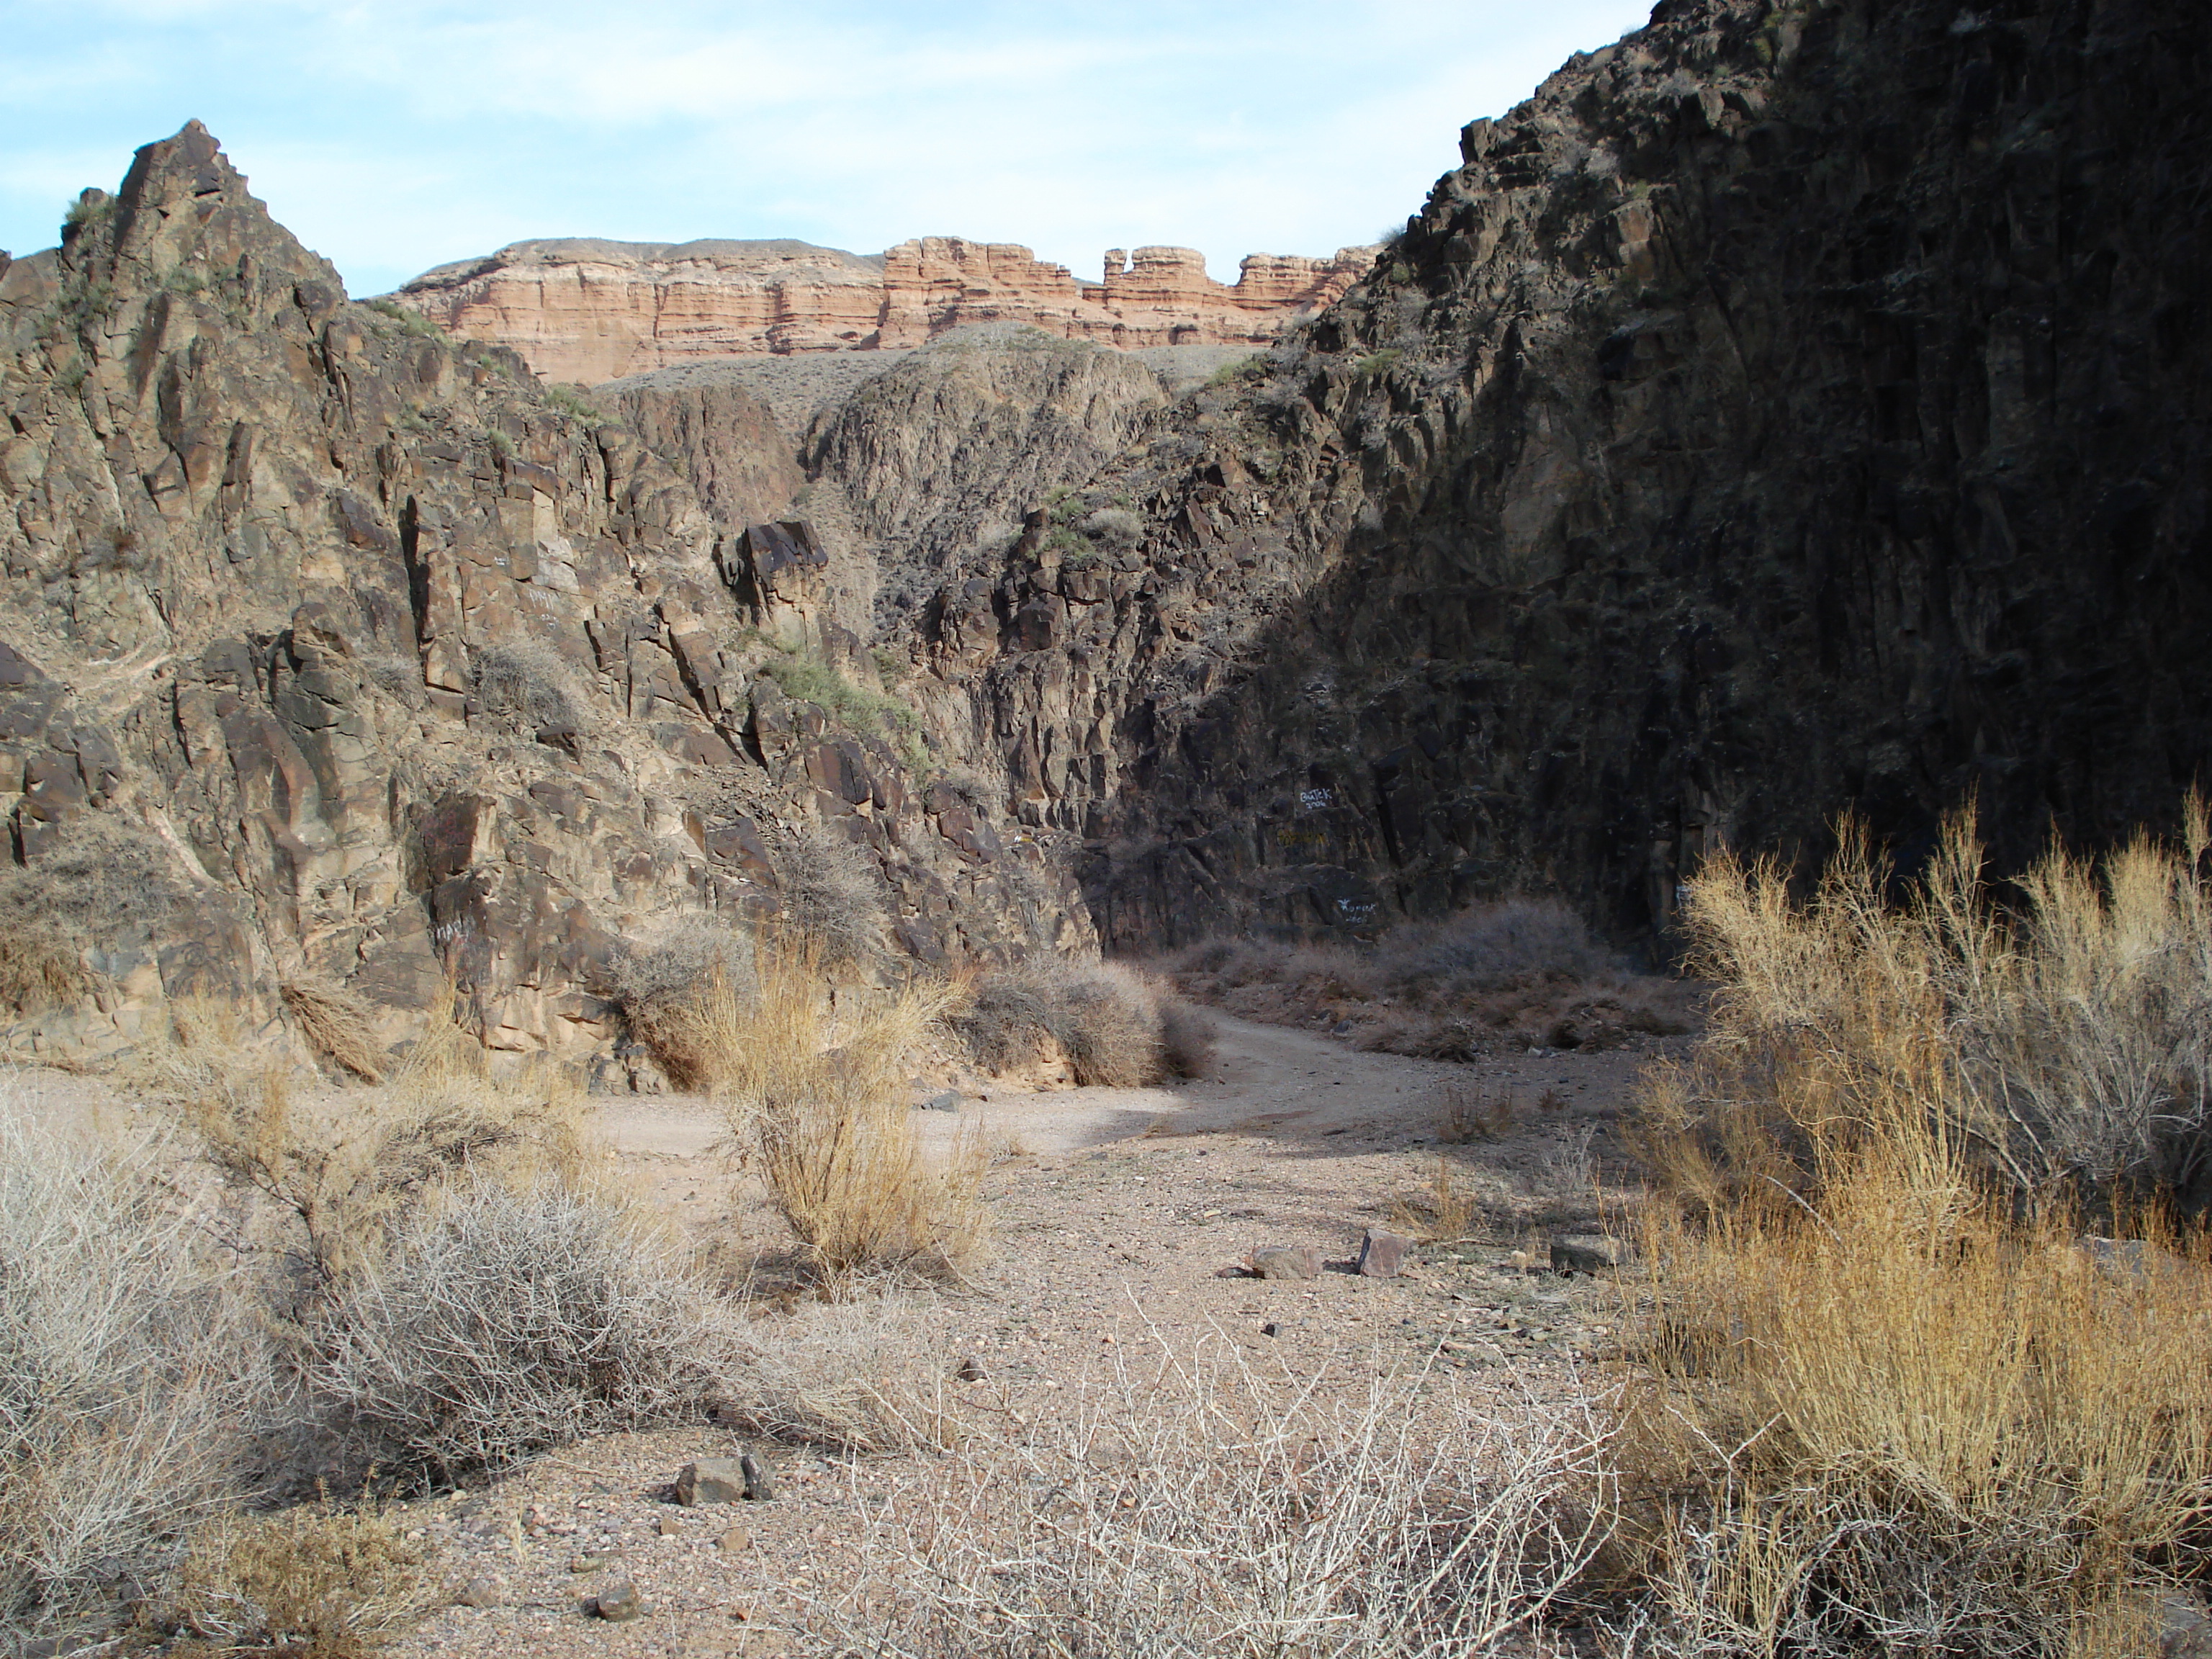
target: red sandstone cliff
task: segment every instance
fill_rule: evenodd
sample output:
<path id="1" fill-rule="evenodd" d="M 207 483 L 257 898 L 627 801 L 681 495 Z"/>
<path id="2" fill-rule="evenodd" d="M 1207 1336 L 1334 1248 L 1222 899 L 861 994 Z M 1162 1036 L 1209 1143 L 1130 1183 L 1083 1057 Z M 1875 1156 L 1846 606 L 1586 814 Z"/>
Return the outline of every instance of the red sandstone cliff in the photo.
<path id="1" fill-rule="evenodd" d="M 934 237 L 905 241 L 880 256 L 859 256 L 794 241 L 699 241 L 678 245 L 631 244 L 584 239 L 518 243 L 486 258 L 439 267 L 411 281 L 395 297 L 458 336 L 512 347 L 546 379 L 592 384 L 704 357 L 915 346 L 962 325 L 995 320 L 1024 321 L 1059 335 L 1127 349 L 1170 344 L 1267 344 L 1295 318 L 1335 299 L 1369 269 L 1372 249 L 1346 248 L 1329 259 L 1261 254 L 1248 256 L 1235 285 L 1213 282 L 1199 252 L 1166 246 L 1107 252 L 1103 283 L 1079 283 L 1065 266 L 1036 260 L 1028 247 Z"/>

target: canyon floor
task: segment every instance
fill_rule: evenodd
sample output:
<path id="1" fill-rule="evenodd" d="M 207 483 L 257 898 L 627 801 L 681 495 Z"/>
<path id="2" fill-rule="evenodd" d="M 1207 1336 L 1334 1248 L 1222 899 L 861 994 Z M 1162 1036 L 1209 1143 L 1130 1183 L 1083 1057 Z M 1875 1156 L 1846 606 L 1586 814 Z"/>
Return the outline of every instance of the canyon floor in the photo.
<path id="1" fill-rule="evenodd" d="M 824 1650 L 809 1613 L 891 1563 L 885 1523 L 905 1496 L 943 1483 L 950 1462 L 971 1472 L 1020 1465 L 1019 1448 L 1140 1395 L 1162 1372 L 1208 1354 L 1267 1389 L 1362 1394 L 1382 1377 L 1419 1378 L 1418 1409 L 1458 1414 L 1562 1408 L 1602 1384 L 1632 1280 L 1549 1273 L 1549 1237 L 1595 1228 L 1622 1167 L 1616 1124 L 1641 1067 L 1683 1038 L 1601 1054 L 1527 1052 L 1457 1066 L 1356 1052 L 1322 1035 L 1222 1019 L 1217 1060 L 1205 1078 L 1170 1088 L 1000 1092 L 924 1116 L 934 1140 L 981 1133 L 994 1154 L 985 1190 L 994 1231 L 988 1262 L 959 1290 L 889 1291 L 877 1304 L 945 1357 L 943 1430 L 960 1450 L 841 1458 L 807 1447 L 747 1443 L 775 1468 L 780 1493 L 773 1502 L 682 1507 L 672 1485 L 685 1462 L 739 1452 L 738 1438 L 711 1425 L 598 1438 L 538 1461 L 490 1486 L 405 1506 L 403 1522 L 429 1549 L 433 1572 L 454 1596 L 399 1647 L 400 1654 L 799 1654 Z M 726 1243 L 735 1261 L 776 1249 L 781 1229 L 757 1188 L 724 1160 L 720 1121 L 704 1101 L 665 1097 L 601 1102 L 603 1126 L 630 1171 L 691 1228 Z M 1436 1231 L 1404 1206 L 1432 1205 L 1440 1165 L 1470 1208 L 1449 1239 L 1424 1247 L 1401 1278 L 1364 1279 L 1352 1266 L 1364 1227 Z M 1319 1246 L 1324 1270 L 1304 1281 L 1260 1280 L 1235 1272 L 1248 1250 L 1271 1244 Z M 621 1624 L 592 1616 L 592 1597 L 618 1578 L 632 1583 L 648 1611 Z"/>

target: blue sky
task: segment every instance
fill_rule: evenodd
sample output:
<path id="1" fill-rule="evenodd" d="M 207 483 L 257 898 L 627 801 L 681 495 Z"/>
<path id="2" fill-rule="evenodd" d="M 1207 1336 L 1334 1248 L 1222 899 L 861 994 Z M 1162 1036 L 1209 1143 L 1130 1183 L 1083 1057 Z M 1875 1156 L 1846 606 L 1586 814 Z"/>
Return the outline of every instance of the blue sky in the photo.
<path id="1" fill-rule="evenodd" d="M 1574 50 L 1595 48 L 1643 24 L 1650 0 L 1162 3 L 1102 0 L 1078 7 L 821 0 L 748 3 L 273 0 L 0 0 L 0 246 L 19 253 L 52 244 L 65 204 L 87 184 L 114 188 L 137 146 L 203 118 L 281 221 L 336 263 L 356 295 L 385 291 L 426 267 L 531 236 L 598 235 L 631 240 L 793 236 L 867 253 L 921 234 L 1022 242 L 1094 279 L 1105 247 L 1160 242 L 1200 247 L 1224 281 L 1246 252 L 1321 253 L 1373 238 L 1417 207 L 1432 179 L 1455 163 L 1458 126 L 1516 103 Z"/>

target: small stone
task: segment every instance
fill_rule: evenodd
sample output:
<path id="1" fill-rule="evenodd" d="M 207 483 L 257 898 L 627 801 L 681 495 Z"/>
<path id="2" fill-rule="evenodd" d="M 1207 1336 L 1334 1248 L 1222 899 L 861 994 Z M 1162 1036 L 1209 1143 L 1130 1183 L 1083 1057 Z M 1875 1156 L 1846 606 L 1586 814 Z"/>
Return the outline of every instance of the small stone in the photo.
<path id="1" fill-rule="evenodd" d="M 678 1503 L 687 1507 L 705 1504 L 726 1504 L 737 1502 L 747 1495 L 744 1460 L 718 1457 L 702 1459 L 685 1466 L 679 1473 L 674 1484 Z"/>
<path id="2" fill-rule="evenodd" d="M 978 1357 L 971 1353 L 963 1356 L 953 1373 L 953 1380 L 963 1382 L 974 1382 L 986 1380 L 988 1373 Z"/>
<path id="3" fill-rule="evenodd" d="M 490 1578 L 480 1576 L 471 1579 L 456 1595 L 454 1599 L 457 1605 L 475 1608 L 487 1608 L 500 1606 L 502 1599 L 499 1586 Z"/>
<path id="4" fill-rule="evenodd" d="M 1262 1335 L 1273 1338 L 1279 1336 L 1281 1328 L 1278 1322 L 1268 1322 L 1261 1325 L 1260 1328 Z"/>
<path id="5" fill-rule="evenodd" d="M 659 1517 L 658 1523 L 658 1534 L 664 1538 L 672 1538 L 680 1535 L 681 1526 L 672 1516 L 665 1515 Z"/>
<path id="6" fill-rule="evenodd" d="M 957 1091 L 946 1090 L 930 1096 L 920 1103 L 921 1109 L 933 1111 L 953 1113 L 957 1112 L 962 1097 Z"/>
<path id="7" fill-rule="evenodd" d="M 593 1609 L 600 1619 L 612 1622 L 622 1622 L 636 1619 L 649 1610 L 632 1583 L 626 1579 L 615 1581 L 602 1589 L 593 1601 Z"/>
<path id="8" fill-rule="evenodd" d="M 1255 1248 L 1248 1259 L 1247 1267 L 1253 1275 L 1267 1279 L 1304 1279 L 1317 1276 L 1321 1270 L 1321 1254 L 1317 1247 L 1275 1247 Z"/>
<path id="9" fill-rule="evenodd" d="M 761 1502 L 773 1500 L 777 1493 L 771 1469 L 746 1451 L 739 1459 L 743 1481 L 742 1497 L 747 1501 Z"/>
<path id="10" fill-rule="evenodd" d="M 753 1541 L 750 1533 L 742 1528 L 732 1526 L 716 1540 L 716 1547 L 724 1553 L 742 1553 L 750 1548 Z"/>
<path id="11" fill-rule="evenodd" d="M 1598 1235 L 1568 1235 L 1553 1238 L 1550 1246 L 1551 1266 L 1554 1272 L 1579 1271 L 1592 1273 L 1613 1270 L 1627 1260 L 1632 1253 L 1625 1241 Z"/>
<path id="12" fill-rule="evenodd" d="M 1407 1237 L 1368 1228 L 1363 1234 L 1358 1262 L 1358 1272 L 1364 1277 L 1388 1278 L 1399 1276 L 1407 1253 L 1414 1246 L 1415 1241 Z"/>

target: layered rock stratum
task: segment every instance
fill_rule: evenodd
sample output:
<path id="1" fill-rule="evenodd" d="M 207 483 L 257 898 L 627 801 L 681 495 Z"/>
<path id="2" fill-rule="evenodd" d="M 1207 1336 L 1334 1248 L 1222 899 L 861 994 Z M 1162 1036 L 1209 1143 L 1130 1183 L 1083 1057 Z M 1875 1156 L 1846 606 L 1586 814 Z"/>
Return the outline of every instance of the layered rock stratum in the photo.
<path id="1" fill-rule="evenodd" d="M 670 246 L 566 238 L 514 243 L 489 256 L 441 265 L 409 282 L 394 297 L 456 336 L 510 347 L 548 380 L 590 385 L 712 357 L 855 349 L 905 349 L 972 324 L 1021 323 L 1059 337 L 1127 349 L 1175 345 L 1265 344 L 1341 294 L 1372 264 L 1373 248 L 1344 248 L 1328 259 L 1256 253 L 1243 259 L 1235 284 L 1213 282 L 1198 251 L 1163 246 L 1108 251 L 1100 283 L 1079 282 L 1065 266 L 1037 260 L 1027 246 L 929 236 L 902 243 L 881 255 L 860 256 L 792 240 L 701 240 Z"/>
<path id="2" fill-rule="evenodd" d="M 877 351 L 763 353 L 547 394 L 512 352 L 445 339 L 404 309 L 362 307 L 267 216 L 197 128 L 143 152 L 118 198 L 88 196 L 63 247 L 0 270 L 1 550 L 0 760 L 21 880 L 128 866 L 153 896 L 78 919 L 93 1006 L 44 1011 L 19 974 L 16 1046 L 115 1046 L 176 998 L 217 994 L 276 1018 L 287 985 L 337 980 L 404 1020 L 451 976 L 495 1048 L 589 1059 L 621 1041 L 605 965 L 672 927 L 791 914 L 855 848 L 888 945 L 939 962 L 1045 948 L 1145 948 L 1222 930 L 1346 937 L 1516 888 L 1565 893 L 1621 939 L 1664 946 L 1679 883 L 1718 846 L 1810 860 L 1852 811 L 1910 867 L 1944 811 L 1975 799 L 2002 868 L 2059 835 L 2088 847 L 2164 822 L 2212 759 L 2207 335 L 2212 19 L 2182 1 L 1667 0 L 1646 30 L 1569 63 L 1520 108 L 1465 131 L 1463 157 L 1367 274 L 1311 321 L 1206 373 L 1004 321 Z"/>

